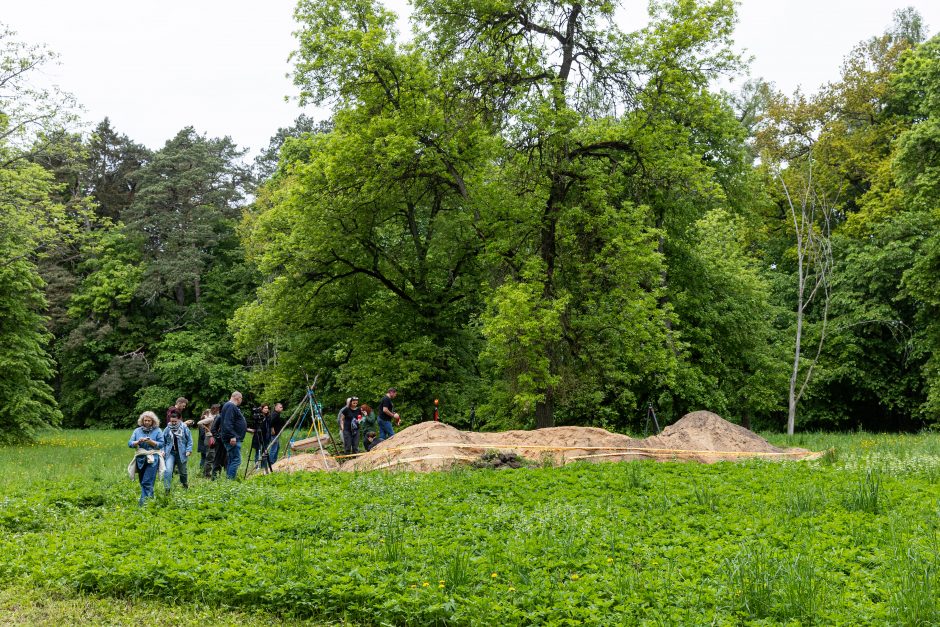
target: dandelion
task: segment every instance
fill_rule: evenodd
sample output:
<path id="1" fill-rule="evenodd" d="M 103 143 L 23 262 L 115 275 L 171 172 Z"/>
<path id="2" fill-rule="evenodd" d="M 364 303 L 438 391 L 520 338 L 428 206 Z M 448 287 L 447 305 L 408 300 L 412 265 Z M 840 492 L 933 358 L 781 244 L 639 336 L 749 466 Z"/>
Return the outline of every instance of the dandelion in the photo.
<path id="1" fill-rule="evenodd" d="M 437 587 L 442 588 L 446 587 L 444 586 L 446 585 L 442 583 Z"/>
<path id="2" fill-rule="evenodd" d="M 430 585 L 430 583 L 426 581 L 422 583 L 423 587 L 429 587 Z"/>
<path id="3" fill-rule="evenodd" d="M 445 584 L 445 580 L 439 580 L 439 584 Z"/>
<path id="4" fill-rule="evenodd" d="M 579 579 L 579 575 L 577 574 L 572 574 L 571 577 L 572 580 L 577 580 Z"/>
<path id="5" fill-rule="evenodd" d="M 415 584 L 411 584 L 410 587 L 412 589 L 416 589 L 417 587 L 417 585 Z"/>
<path id="6" fill-rule="evenodd" d="M 608 563 L 612 563 L 614 560 L 614 558 L 610 557 L 608 557 L 607 560 Z"/>
<path id="7" fill-rule="evenodd" d="M 508 591 L 513 592 L 517 590 L 513 587 L 513 586 L 509 586 L 508 589 Z"/>
<path id="8" fill-rule="evenodd" d="M 495 572 L 494 571 L 491 575 L 491 578 L 497 578 L 498 576 L 499 575 Z"/>

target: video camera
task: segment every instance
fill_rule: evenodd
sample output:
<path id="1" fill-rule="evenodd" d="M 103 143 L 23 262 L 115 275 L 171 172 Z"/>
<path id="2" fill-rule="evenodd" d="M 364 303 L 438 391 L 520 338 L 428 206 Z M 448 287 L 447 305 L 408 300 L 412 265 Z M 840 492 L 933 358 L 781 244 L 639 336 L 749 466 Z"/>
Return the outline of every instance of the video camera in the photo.
<path id="1" fill-rule="evenodd" d="M 263 412 L 261 406 L 253 407 L 251 413 L 251 428 L 256 429 L 260 428 L 263 424 L 267 417 Z"/>

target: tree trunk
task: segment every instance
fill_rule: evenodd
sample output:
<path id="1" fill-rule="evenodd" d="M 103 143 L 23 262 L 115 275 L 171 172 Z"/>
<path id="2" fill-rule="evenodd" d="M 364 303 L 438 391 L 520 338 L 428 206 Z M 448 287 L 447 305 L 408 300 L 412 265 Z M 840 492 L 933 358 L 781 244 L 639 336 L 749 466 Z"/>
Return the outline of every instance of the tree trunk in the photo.
<path id="1" fill-rule="evenodd" d="M 536 418 L 536 428 L 545 428 L 554 426 L 553 409 L 551 390 L 547 390 L 546 395 L 546 400 L 537 402 L 535 410 Z"/>

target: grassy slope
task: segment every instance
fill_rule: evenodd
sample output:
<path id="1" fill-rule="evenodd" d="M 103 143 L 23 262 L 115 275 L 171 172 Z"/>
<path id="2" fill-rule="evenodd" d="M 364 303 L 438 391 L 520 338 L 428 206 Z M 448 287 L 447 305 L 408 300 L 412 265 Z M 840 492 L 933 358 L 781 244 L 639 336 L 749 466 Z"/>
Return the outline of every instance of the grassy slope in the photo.
<path id="1" fill-rule="evenodd" d="M 189 492 L 178 491 L 141 510 L 136 507 L 137 486 L 125 476 L 127 432 L 57 432 L 31 447 L 0 449 L 0 588 L 37 592 L 0 595 L 0 613 L 22 623 L 41 622 L 51 601 L 56 611 L 107 624 L 124 612 L 147 619 L 166 604 L 168 613 L 219 623 L 251 623 L 262 615 L 215 609 L 225 604 L 282 616 L 368 623 L 428 624 L 445 619 L 464 624 L 595 623 L 773 623 L 789 620 L 849 623 L 939 621 L 940 436 L 806 435 L 774 443 L 837 451 L 818 463 L 572 465 L 566 468 L 511 471 L 456 471 L 431 475 L 394 474 L 270 476 L 240 484 L 197 482 Z"/>

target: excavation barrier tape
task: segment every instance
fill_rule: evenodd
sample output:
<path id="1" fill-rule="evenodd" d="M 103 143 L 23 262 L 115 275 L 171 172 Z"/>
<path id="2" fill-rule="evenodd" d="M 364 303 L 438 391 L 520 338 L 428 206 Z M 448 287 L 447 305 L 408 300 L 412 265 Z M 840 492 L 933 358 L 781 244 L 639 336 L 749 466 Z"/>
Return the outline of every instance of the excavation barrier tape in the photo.
<path id="1" fill-rule="evenodd" d="M 769 457 L 791 457 L 809 455 L 814 453 L 735 451 L 725 451 L 628 447 L 600 446 L 557 446 L 535 445 L 515 445 L 511 444 L 495 445 L 437 442 L 431 442 L 384 449 L 373 453 L 382 453 L 403 452 L 409 450 L 440 447 L 505 451 L 516 449 L 551 451 L 620 451 L 618 452 L 572 457 L 568 460 L 585 459 L 594 457 L 617 456 L 632 453 L 641 453 L 654 455 L 701 455 L 724 456 Z M 345 455 L 332 456 L 333 460 L 348 459 L 374 454 L 370 452 Z M 414 460 L 447 458 L 454 459 L 459 458 L 454 456 L 438 456 L 434 457 L 414 458 Z"/>

